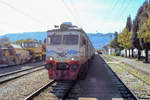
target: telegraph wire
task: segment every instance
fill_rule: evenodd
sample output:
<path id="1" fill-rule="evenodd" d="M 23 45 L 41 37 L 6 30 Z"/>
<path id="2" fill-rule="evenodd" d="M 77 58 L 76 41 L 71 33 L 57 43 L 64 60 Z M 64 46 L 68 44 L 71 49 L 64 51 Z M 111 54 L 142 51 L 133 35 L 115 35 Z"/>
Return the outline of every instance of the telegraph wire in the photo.
<path id="1" fill-rule="evenodd" d="M 127 9 L 132 7 L 132 4 L 133 0 L 132 1 L 128 1 L 124 6 L 124 9 L 121 10 L 119 15 L 121 20 L 123 20 L 124 18 L 128 19 L 127 18 L 129 15 L 126 16 L 126 12 L 129 11 Z M 125 23 L 126 23 L 126 19 L 125 21 L 124 19 Z M 125 27 L 124 25 L 123 29 Z M 122 13 L 123 12 L 125 13 Z M 130 14 L 130 13 L 129 12 L 129 14 Z"/>
<path id="2" fill-rule="evenodd" d="M 120 9 L 116 15 L 117 16 L 118 16 L 121 21 L 122 16 L 125 12 L 127 8 L 128 4 L 128 2 L 129 2 L 131 1 L 126 2 L 123 0 L 122 1 L 119 6 L 118 9 Z M 117 20 L 116 17 L 115 20 Z"/>
<path id="3" fill-rule="evenodd" d="M 76 13 L 75 16 L 77 19 L 79 25 L 79 20 L 81 20 L 80 14 L 79 13 L 77 9 L 74 5 L 72 0 L 70 0 L 70 2 L 72 6 L 71 6 L 73 9 L 74 13 Z M 80 26 L 83 27 L 83 24 Z M 77 15 L 79 16 L 76 16 Z"/>
<path id="4" fill-rule="evenodd" d="M 113 12 L 108 13 L 111 15 L 114 14 L 115 9 L 119 3 L 118 4 L 118 0 L 114 1 L 111 7 L 112 11 Z M 100 28 L 99 27 L 96 31 L 97 33 L 99 29 L 100 31 L 106 24 L 107 23 L 103 23 Z M 108 16 L 107 17 L 108 19 Z"/>
<path id="5" fill-rule="evenodd" d="M 62 0 L 63 3 L 66 8 L 69 12 L 72 17 L 77 24 L 78 24 L 78 22 L 75 16 L 74 15 L 74 14 L 70 8 L 66 3 L 65 0 Z"/>
<path id="6" fill-rule="evenodd" d="M 124 3 L 124 0 L 121 1 L 123 2 L 119 3 L 118 2 L 119 6 L 116 5 L 115 7 L 121 10 L 115 15 L 114 14 L 114 18 L 116 15 L 120 16 L 120 18 L 122 18 L 127 10 L 126 11 L 127 6 L 128 8 L 130 4 L 131 5 L 133 3 L 129 3 L 131 1 L 126 2 L 128 3 L 124 5 L 125 6 L 120 5 Z M 104 23 L 103 27 L 105 25 Z M 114 8 L 113 10 L 115 10 Z M 129 5 L 128 6 L 128 4 L 129 4 Z M 115 19 L 116 19 L 116 18 L 115 17 Z M 102 27 L 101 28 L 102 30 Z"/>
<path id="7" fill-rule="evenodd" d="M 18 9 L 10 4 L 2 0 L 0 0 L 0 4 L 1 3 L 12 9 L 17 12 L 35 21 L 36 23 L 41 24 L 41 21 L 30 15 L 31 14 L 26 13 L 23 11 L 19 9 Z"/>
<path id="8" fill-rule="evenodd" d="M 38 19 L 23 11 L 19 9 L 7 2 L 3 0 L 0 0 L 0 3 L 8 7 L 18 13 L 30 19 L 34 22 L 39 23 L 36 25 L 44 25 L 42 24 L 46 25 L 45 24 L 41 22 L 42 21 Z M 22 28 L 27 29 L 27 27 L 23 26 L 22 27 Z M 27 26 L 30 28 L 33 26 L 31 25 L 32 26 Z M 13 26 L 14 25 L 10 26 L 13 27 Z"/>

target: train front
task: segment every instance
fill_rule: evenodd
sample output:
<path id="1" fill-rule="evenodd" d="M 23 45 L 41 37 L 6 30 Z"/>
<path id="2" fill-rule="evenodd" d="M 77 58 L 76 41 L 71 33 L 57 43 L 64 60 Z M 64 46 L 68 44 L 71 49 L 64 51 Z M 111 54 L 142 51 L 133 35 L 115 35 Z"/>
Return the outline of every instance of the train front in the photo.
<path id="1" fill-rule="evenodd" d="M 65 30 L 58 29 L 56 30 L 52 30 L 47 32 L 47 38 L 46 55 L 46 69 L 48 70 L 49 76 L 50 79 L 61 80 L 73 80 L 77 78 L 80 67 L 79 55 L 78 50 L 79 52 L 79 34 L 77 34 L 77 32 Z"/>

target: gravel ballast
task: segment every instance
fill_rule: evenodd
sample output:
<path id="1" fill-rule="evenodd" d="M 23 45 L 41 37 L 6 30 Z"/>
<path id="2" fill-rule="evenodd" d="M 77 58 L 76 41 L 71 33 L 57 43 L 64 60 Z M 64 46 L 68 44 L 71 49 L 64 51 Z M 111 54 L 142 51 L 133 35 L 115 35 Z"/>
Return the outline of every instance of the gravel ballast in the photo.
<path id="1" fill-rule="evenodd" d="M 24 76 L 8 82 L 6 83 L 0 84 L 0 100 L 22 100 L 29 95 L 41 87 L 46 84 L 50 81 L 48 77 L 48 73 L 47 70 L 43 69 L 44 70 L 37 71 Z"/>
<path id="2" fill-rule="evenodd" d="M 126 83 L 127 87 L 131 89 L 139 99 L 140 100 L 150 100 L 150 86 L 146 84 L 142 81 L 140 80 L 136 77 L 131 74 L 126 70 L 124 69 L 122 64 L 118 63 L 116 62 L 118 61 L 108 59 L 106 56 L 101 56 L 106 60 L 104 61 L 109 62 L 108 64 L 112 69 L 119 77 L 124 83 L 125 85 Z"/>
<path id="3" fill-rule="evenodd" d="M 34 100 L 58 100 L 58 99 L 52 92 L 51 94 L 52 88 L 53 87 L 48 87 L 48 88 L 41 92 L 39 95 L 34 98 Z M 55 85 L 54 83 L 53 85 Z"/>

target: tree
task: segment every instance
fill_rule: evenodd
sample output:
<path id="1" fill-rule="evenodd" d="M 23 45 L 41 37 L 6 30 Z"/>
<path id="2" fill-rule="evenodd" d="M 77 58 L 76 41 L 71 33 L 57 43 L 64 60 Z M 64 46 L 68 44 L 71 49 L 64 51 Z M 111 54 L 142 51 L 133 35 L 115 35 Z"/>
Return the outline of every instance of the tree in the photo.
<path id="1" fill-rule="evenodd" d="M 119 43 L 121 47 L 125 48 L 125 55 L 127 58 L 127 50 L 130 50 L 132 46 L 131 41 L 130 43 L 131 36 L 131 32 L 130 32 L 125 28 L 120 34 L 118 38 Z"/>
<path id="2" fill-rule="evenodd" d="M 115 37 L 112 41 L 111 39 L 110 47 L 115 48 L 113 49 L 118 49 L 119 47 L 118 38 L 118 34 L 119 33 L 115 32 Z"/>
<path id="3" fill-rule="evenodd" d="M 129 58 L 130 56 L 130 49 L 133 49 L 133 46 L 130 40 L 131 40 L 132 30 L 131 32 L 132 28 L 132 23 L 130 15 L 127 19 L 126 26 L 123 30 L 119 35 L 118 40 L 121 47 L 125 48 L 125 55 L 127 58 L 127 50 L 129 50 Z"/>
<path id="4" fill-rule="evenodd" d="M 138 33 L 138 37 L 140 41 L 140 44 L 143 50 L 144 48 L 145 51 L 145 56 L 146 54 L 145 61 L 146 62 L 148 62 L 148 50 L 150 50 L 150 18 L 148 19 L 146 19 L 142 26 L 140 28 Z"/>
<path id="5" fill-rule="evenodd" d="M 127 19 L 126 26 L 127 32 L 129 32 L 128 36 L 129 34 L 128 38 L 129 40 L 127 48 L 128 48 L 129 52 L 129 58 L 130 56 L 130 48 L 132 51 L 132 58 L 133 56 L 133 51 L 134 47 L 131 42 L 131 37 L 133 33 L 132 30 L 132 22 L 130 14 L 128 18 Z"/>
<path id="6" fill-rule="evenodd" d="M 136 16 L 136 20 L 138 23 L 138 29 L 136 31 L 137 36 L 136 34 L 137 39 L 138 37 L 139 46 L 140 44 L 140 49 L 146 50 L 145 51 L 145 56 L 146 54 L 145 61 L 146 62 L 148 62 L 148 50 L 150 50 L 150 3 L 146 0 L 142 6 L 140 8 L 140 10 L 139 10 L 137 15 L 139 16 Z"/>
<path id="7" fill-rule="evenodd" d="M 120 47 L 118 40 L 118 32 L 115 32 L 115 38 L 112 40 L 111 41 L 109 46 L 112 48 L 116 49 L 115 50 L 116 55 L 120 55 L 120 51 L 124 48 Z"/>
<path id="8" fill-rule="evenodd" d="M 140 44 L 140 43 L 137 32 L 139 31 L 140 24 L 141 22 L 140 21 L 140 17 L 138 17 L 142 14 L 143 10 L 143 6 L 141 6 L 138 10 L 138 12 L 135 19 L 134 18 L 132 29 L 132 33 L 133 33 L 131 37 L 131 42 L 134 47 L 138 49 L 138 60 L 142 59 L 141 58 L 141 52 L 142 48 Z"/>

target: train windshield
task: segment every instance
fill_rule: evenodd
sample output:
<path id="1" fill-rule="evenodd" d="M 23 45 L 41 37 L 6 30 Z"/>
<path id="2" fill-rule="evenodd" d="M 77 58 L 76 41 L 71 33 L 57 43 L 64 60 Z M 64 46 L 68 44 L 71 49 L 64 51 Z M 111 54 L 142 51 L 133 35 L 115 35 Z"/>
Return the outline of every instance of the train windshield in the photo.
<path id="1" fill-rule="evenodd" d="M 63 44 L 70 45 L 74 45 L 78 44 L 78 35 L 64 35 L 63 38 Z"/>
<path id="2" fill-rule="evenodd" d="M 74 45 L 78 44 L 78 35 L 51 35 L 53 36 L 49 36 L 48 39 L 48 44 L 53 45 L 62 45 L 60 44 L 69 45 Z"/>
<path id="3" fill-rule="evenodd" d="M 50 36 L 49 40 L 50 39 L 49 43 L 50 42 L 49 44 L 53 45 L 57 45 L 61 44 L 61 40 L 62 36 L 60 35 L 53 35 L 55 36 Z"/>

